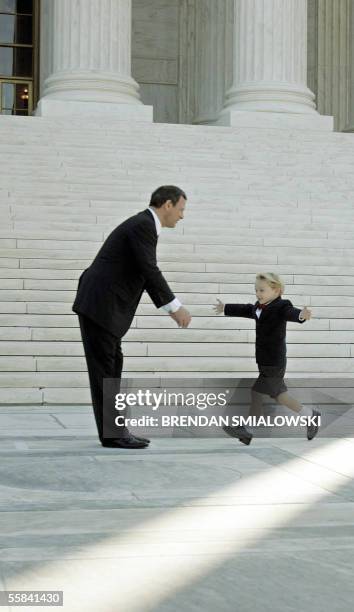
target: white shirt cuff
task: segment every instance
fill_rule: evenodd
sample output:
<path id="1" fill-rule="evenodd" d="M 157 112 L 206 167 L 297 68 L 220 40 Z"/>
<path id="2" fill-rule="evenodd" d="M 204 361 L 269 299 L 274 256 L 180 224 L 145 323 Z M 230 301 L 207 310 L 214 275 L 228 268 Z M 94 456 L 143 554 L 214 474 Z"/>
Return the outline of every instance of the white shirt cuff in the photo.
<path id="1" fill-rule="evenodd" d="M 174 300 L 167 304 L 162 307 L 166 312 L 174 314 L 182 305 L 181 302 L 176 298 Z"/>
<path id="2" fill-rule="evenodd" d="M 299 313 L 299 318 L 298 316 L 299 320 L 299 321 L 303 321 L 306 319 L 302 317 L 301 318 L 301 313 Z"/>

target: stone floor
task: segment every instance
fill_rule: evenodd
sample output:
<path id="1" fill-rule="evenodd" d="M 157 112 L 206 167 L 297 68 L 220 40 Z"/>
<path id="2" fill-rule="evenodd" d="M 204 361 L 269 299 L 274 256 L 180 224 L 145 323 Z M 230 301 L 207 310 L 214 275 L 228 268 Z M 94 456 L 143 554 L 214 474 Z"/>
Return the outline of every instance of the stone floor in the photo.
<path id="1" fill-rule="evenodd" d="M 153 439 L 148 449 L 136 451 L 104 449 L 97 444 L 91 413 L 86 407 L 3 407 L 0 411 L 1 448 L 0 475 L 1 543 L 0 590 L 64 590 L 64 611 L 73 612 L 212 612 L 279 612 L 352 612 L 354 596 L 354 438 L 320 438 L 309 442 L 304 439 L 254 439 L 249 448 L 230 438 L 189 439 L 178 437 Z"/>

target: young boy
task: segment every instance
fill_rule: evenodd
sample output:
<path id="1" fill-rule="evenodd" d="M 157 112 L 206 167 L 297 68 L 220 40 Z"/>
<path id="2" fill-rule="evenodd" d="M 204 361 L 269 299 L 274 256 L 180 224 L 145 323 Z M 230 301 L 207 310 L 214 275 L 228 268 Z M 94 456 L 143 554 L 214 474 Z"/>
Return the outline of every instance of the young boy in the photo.
<path id="1" fill-rule="evenodd" d="M 224 304 L 218 299 L 214 309 L 217 314 L 223 313 L 227 316 L 235 316 L 256 319 L 256 359 L 259 375 L 252 388 L 251 393 L 252 399 L 250 411 L 250 416 L 260 416 L 262 412 L 263 394 L 268 395 L 275 399 L 280 405 L 284 405 L 303 416 L 312 417 L 319 417 L 321 413 L 303 406 L 288 394 L 284 379 L 286 367 L 286 327 L 287 321 L 303 323 L 311 318 L 311 311 L 306 307 L 302 310 L 295 308 L 290 301 L 280 298 L 284 291 L 284 283 L 276 273 L 261 273 L 256 276 L 255 290 L 257 299 L 255 304 Z M 245 444 L 249 444 L 253 435 L 244 427 L 235 428 L 227 427 L 223 429 L 230 435 L 237 438 Z M 307 428 L 307 437 L 310 441 L 318 433 L 318 425 L 309 424 Z"/>

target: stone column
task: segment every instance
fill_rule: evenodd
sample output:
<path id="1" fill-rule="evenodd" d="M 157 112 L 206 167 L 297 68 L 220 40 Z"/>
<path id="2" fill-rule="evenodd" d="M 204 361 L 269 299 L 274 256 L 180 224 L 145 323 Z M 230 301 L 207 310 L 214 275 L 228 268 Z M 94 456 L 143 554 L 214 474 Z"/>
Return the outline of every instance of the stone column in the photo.
<path id="1" fill-rule="evenodd" d="M 307 0 L 234 0 L 234 65 L 233 84 L 227 94 L 225 106 L 220 115 L 218 124 L 257 127 L 288 127 L 316 129 L 333 129 L 333 118 L 320 116 L 317 112 L 314 101 L 314 95 L 307 86 Z"/>
<path id="2" fill-rule="evenodd" d="M 152 120 L 152 107 L 144 106 L 139 97 L 139 87 L 131 75 L 131 0 L 55 0 L 51 0 L 51 9 L 47 14 L 52 35 L 47 41 L 50 46 L 51 63 L 49 76 L 45 79 L 42 96 L 38 104 L 37 115 L 106 115 L 129 119 Z"/>

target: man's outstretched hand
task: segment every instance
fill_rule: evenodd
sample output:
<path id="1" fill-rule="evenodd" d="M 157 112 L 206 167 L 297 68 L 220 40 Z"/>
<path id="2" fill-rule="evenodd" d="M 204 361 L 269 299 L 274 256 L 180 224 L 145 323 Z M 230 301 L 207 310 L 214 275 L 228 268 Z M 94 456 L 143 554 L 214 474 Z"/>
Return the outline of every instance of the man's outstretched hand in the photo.
<path id="1" fill-rule="evenodd" d="M 187 309 L 182 306 L 175 312 L 170 314 L 171 318 L 173 318 L 176 322 L 178 326 L 183 328 L 187 328 L 191 321 L 191 316 Z"/>

